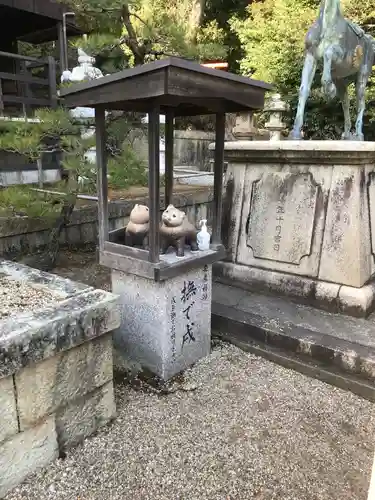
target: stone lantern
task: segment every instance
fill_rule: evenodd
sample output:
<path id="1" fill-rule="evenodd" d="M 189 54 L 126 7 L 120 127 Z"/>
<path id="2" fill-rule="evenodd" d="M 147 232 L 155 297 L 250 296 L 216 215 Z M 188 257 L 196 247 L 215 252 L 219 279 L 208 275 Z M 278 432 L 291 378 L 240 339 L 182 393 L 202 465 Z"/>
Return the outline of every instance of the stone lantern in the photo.
<path id="1" fill-rule="evenodd" d="M 265 125 L 265 127 L 269 132 L 271 141 L 277 141 L 282 140 L 282 133 L 286 130 L 286 126 L 282 119 L 284 115 L 288 109 L 288 104 L 282 100 L 280 94 L 273 94 L 270 100 L 264 110 L 270 112 L 270 117 L 268 121 Z"/>
<path id="2" fill-rule="evenodd" d="M 225 114 L 262 109 L 265 95 L 270 86 L 261 82 L 203 67 L 199 64 L 172 57 L 67 88 L 60 92 L 66 107 L 95 107 L 97 152 L 99 213 L 99 249 L 100 263 L 111 269 L 112 291 L 120 296 L 122 307 L 122 325 L 113 337 L 117 360 L 136 362 L 165 381 L 210 352 L 211 293 L 212 264 L 225 257 L 226 253 L 221 238 Z M 194 251 L 186 248 L 183 256 L 177 256 L 174 250 L 161 255 L 160 213 L 173 202 L 173 125 L 175 117 L 200 115 L 215 114 L 216 120 L 212 237 L 209 249 Z M 110 241 L 108 225 L 108 201 L 107 168 L 105 149 L 105 110 L 119 110 L 148 113 L 149 183 L 149 226 L 147 250 Z M 165 115 L 165 194 L 162 206 L 160 200 L 159 114 Z"/>

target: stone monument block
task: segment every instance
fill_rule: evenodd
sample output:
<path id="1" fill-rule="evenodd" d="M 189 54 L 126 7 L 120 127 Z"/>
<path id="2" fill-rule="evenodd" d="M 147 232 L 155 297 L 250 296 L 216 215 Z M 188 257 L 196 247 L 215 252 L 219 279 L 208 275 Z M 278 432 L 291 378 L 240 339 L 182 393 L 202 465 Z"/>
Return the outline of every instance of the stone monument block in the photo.
<path id="1" fill-rule="evenodd" d="M 261 292 L 281 294 L 332 311 L 366 317 L 375 307 L 375 282 L 373 278 L 375 270 L 375 143 L 343 141 L 238 141 L 225 143 L 227 161 L 225 222 L 223 226 L 223 238 L 227 243 L 229 251 L 226 261 L 215 264 L 215 274 L 218 280 Z"/>
<path id="2" fill-rule="evenodd" d="M 134 363 L 149 370 L 165 381 L 210 353 L 211 325 L 212 266 L 208 265 L 203 268 L 190 271 L 184 274 L 162 282 L 157 282 L 138 276 L 128 274 L 112 269 L 112 292 L 120 296 L 122 308 L 121 327 L 114 332 L 115 365 L 120 369 Z"/>

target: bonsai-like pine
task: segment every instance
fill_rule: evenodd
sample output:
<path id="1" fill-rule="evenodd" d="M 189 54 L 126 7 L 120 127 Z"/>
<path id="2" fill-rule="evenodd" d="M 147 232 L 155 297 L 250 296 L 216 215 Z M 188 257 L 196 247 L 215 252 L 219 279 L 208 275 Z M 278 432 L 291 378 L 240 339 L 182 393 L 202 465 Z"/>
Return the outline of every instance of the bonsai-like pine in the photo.
<path id="1" fill-rule="evenodd" d="M 64 108 L 55 110 L 45 109 L 38 110 L 35 115 L 35 119 L 31 121 L 13 122 L 9 121 L 1 123 L 0 134 L 0 150 L 19 154 L 33 162 L 37 162 L 39 167 L 39 187 L 43 187 L 43 172 L 41 166 L 41 157 L 43 152 L 57 150 L 62 153 L 62 168 L 66 173 L 67 193 L 63 200 L 61 211 L 55 221 L 50 233 L 46 250 L 41 254 L 31 256 L 25 259 L 26 263 L 34 267 L 44 270 L 51 270 L 55 265 L 59 250 L 59 238 L 62 230 L 69 222 L 76 203 L 79 183 L 79 178 L 86 176 L 91 166 L 84 155 L 92 145 L 92 139 L 82 139 L 80 127 Z"/>

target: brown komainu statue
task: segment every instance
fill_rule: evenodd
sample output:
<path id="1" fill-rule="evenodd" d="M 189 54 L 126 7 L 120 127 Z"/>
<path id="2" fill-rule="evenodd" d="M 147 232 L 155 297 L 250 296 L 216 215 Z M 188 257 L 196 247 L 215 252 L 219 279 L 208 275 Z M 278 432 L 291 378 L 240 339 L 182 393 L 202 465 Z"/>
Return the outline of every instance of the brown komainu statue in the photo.
<path id="1" fill-rule="evenodd" d="M 161 246 L 161 253 L 165 254 L 170 246 L 176 248 L 178 257 L 183 257 L 185 245 L 188 244 L 193 252 L 198 250 L 197 241 L 197 231 L 194 225 L 189 222 L 184 212 L 176 208 L 172 205 L 169 205 L 163 213 L 162 216 L 162 222 L 160 226 Z"/>

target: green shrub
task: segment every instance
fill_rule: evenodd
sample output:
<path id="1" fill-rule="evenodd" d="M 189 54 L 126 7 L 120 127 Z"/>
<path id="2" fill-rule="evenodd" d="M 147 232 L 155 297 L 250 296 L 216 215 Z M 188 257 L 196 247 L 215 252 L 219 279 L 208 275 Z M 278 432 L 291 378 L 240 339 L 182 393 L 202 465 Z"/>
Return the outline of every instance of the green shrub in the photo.
<path id="1" fill-rule="evenodd" d="M 60 212 L 62 203 L 61 197 L 54 195 L 42 193 L 32 190 L 32 188 L 28 186 L 13 186 L 0 189 L 0 217 L 17 216 L 44 217 L 49 216 L 53 219 Z"/>

